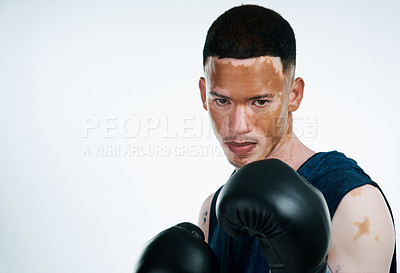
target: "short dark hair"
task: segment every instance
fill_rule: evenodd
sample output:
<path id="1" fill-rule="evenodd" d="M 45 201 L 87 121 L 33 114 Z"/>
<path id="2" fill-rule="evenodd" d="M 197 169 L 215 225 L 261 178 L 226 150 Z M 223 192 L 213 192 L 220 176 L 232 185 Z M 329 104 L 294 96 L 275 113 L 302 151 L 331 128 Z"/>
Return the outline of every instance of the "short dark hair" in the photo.
<path id="1" fill-rule="evenodd" d="M 228 10 L 217 18 L 208 30 L 203 50 L 203 66 L 205 65 L 206 59 L 210 56 L 215 56 L 219 58 L 231 58 L 242 59 L 269 56 L 280 57 L 283 67 L 283 72 L 296 64 L 296 43 L 293 30 L 289 23 L 279 14 L 272 10 L 256 5 L 241 5 Z"/>

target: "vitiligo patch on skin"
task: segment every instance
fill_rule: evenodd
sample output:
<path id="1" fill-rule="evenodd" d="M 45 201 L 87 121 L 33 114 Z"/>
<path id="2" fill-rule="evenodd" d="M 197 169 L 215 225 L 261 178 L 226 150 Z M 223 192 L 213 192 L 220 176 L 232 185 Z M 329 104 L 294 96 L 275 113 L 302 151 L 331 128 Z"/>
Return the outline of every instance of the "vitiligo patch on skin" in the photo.
<path id="1" fill-rule="evenodd" d="M 282 78 L 284 77 L 283 72 L 283 68 L 282 63 L 280 57 L 262 56 L 261 57 L 253 58 L 243 59 L 225 58 L 219 59 L 216 57 L 211 57 L 216 59 L 219 63 L 224 64 L 229 64 L 235 66 L 233 67 L 243 66 L 245 67 L 252 66 L 258 63 L 267 63 L 271 64 L 274 68 L 276 73 Z"/>
<path id="2" fill-rule="evenodd" d="M 354 197 L 358 197 L 361 196 L 362 190 L 362 189 L 360 186 L 359 188 L 353 189 L 353 190 L 349 192 L 350 196 Z"/>
<path id="3" fill-rule="evenodd" d="M 362 222 L 358 222 L 358 221 L 353 224 L 354 225 L 358 227 L 358 231 L 354 237 L 353 236 L 353 240 L 356 240 L 363 235 L 367 235 L 367 237 L 370 233 L 370 221 L 368 216 L 364 216 L 364 221 Z"/>

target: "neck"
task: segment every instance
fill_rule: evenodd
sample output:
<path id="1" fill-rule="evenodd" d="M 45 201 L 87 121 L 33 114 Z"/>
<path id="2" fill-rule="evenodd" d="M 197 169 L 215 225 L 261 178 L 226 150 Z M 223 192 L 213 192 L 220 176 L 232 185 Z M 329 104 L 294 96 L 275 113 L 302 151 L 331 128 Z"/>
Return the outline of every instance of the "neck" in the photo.
<path id="1" fill-rule="evenodd" d="M 303 163 L 308 159 L 315 154 L 315 152 L 302 143 L 294 133 L 292 129 L 291 121 L 284 135 L 275 148 L 266 158 L 275 158 L 280 160 L 284 162 L 294 169 L 294 170 L 298 170 Z"/>

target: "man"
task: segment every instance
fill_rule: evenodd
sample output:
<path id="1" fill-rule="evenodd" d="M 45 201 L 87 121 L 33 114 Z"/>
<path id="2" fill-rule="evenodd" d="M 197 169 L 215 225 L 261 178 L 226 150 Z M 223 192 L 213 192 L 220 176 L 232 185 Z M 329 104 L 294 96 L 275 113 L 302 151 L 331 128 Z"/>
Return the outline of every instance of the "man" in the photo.
<path id="1" fill-rule="evenodd" d="M 229 10 L 216 19 L 208 31 L 203 52 L 204 77 L 200 78 L 199 85 L 203 107 L 209 114 L 215 134 L 228 160 L 237 170 L 249 163 L 257 160 L 273 158 L 279 159 L 287 164 L 316 187 L 323 193 L 328 205 L 331 217 L 331 244 L 328 254 L 328 264 L 333 272 L 396 272 L 394 224 L 390 209 L 384 196 L 377 184 L 351 159 L 338 152 L 316 152 L 304 145 L 293 132 L 292 113 L 298 109 L 302 100 L 304 88 L 303 78 L 295 77 L 296 47 L 293 30 L 287 21 L 274 11 L 253 5 L 244 5 Z M 198 224 L 205 234 L 206 240 L 214 251 L 221 262 L 221 272 L 268 272 L 268 265 L 255 238 L 250 236 L 240 239 L 233 238 L 222 231 L 215 217 L 215 205 L 220 189 L 205 200 L 201 208 Z"/>

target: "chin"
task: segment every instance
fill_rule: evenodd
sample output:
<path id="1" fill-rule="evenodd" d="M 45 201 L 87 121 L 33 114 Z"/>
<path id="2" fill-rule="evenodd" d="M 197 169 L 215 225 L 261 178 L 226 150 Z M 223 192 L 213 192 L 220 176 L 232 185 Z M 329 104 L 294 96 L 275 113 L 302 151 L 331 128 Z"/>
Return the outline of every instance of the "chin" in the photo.
<path id="1" fill-rule="evenodd" d="M 252 156 L 240 157 L 232 155 L 229 157 L 228 155 L 227 158 L 230 163 L 231 164 L 238 169 L 254 161 L 258 160 L 256 157 Z"/>

